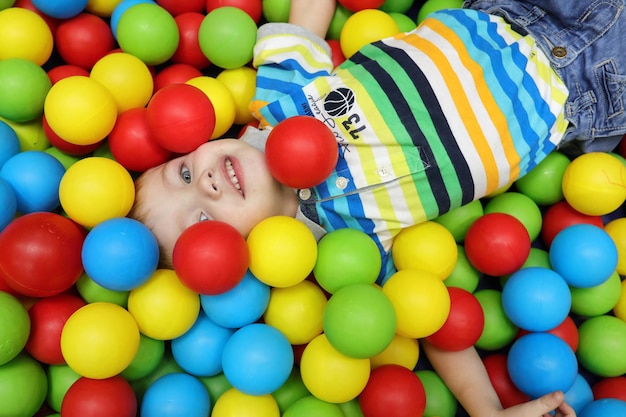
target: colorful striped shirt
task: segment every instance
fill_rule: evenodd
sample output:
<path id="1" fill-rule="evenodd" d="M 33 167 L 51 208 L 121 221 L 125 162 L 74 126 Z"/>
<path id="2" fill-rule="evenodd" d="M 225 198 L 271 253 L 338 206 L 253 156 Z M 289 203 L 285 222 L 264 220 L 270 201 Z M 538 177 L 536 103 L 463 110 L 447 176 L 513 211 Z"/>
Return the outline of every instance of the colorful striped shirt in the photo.
<path id="1" fill-rule="evenodd" d="M 517 34 L 502 18 L 471 10 L 456 9 L 432 13 L 417 29 L 365 46 L 333 72 L 327 46 L 302 35 L 284 32 L 285 27 L 261 28 L 254 63 L 257 68 L 257 92 L 252 108 L 262 124 L 271 126 L 292 115 L 311 115 L 324 122 L 334 132 L 341 154 L 336 169 L 326 181 L 310 190 L 300 191 L 302 211 L 316 214 L 316 221 L 327 231 L 348 227 L 363 230 L 375 239 L 386 262 L 394 237 L 402 228 L 432 219 L 457 207 L 489 194 L 521 177 L 541 161 L 561 141 L 567 126 L 562 109 L 569 93 L 531 37 Z"/>

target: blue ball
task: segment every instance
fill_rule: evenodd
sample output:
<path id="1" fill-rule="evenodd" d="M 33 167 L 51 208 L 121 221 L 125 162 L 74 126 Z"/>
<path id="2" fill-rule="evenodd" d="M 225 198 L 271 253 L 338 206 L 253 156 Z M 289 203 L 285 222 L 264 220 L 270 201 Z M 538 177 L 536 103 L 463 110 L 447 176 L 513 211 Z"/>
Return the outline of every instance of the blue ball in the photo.
<path id="1" fill-rule="evenodd" d="M 5 162 L 0 171 L 0 177 L 9 183 L 15 192 L 17 204 L 17 211 L 22 214 L 44 211 L 48 212 L 56 209 L 60 206 L 59 193 L 59 186 L 62 178 L 65 173 L 65 168 L 54 156 L 42 151 L 25 151 L 15 155 Z"/>
<path id="2" fill-rule="evenodd" d="M 33 5 L 40 11 L 48 16 L 58 19 L 67 19 L 75 16 L 81 13 L 85 8 L 87 6 L 88 0 L 32 0 Z"/>
<path id="3" fill-rule="evenodd" d="M 204 314 L 199 314 L 197 319 L 193 326 L 181 336 L 173 340 L 171 344 L 173 357 L 180 367 L 187 372 L 195 376 L 204 377 L 214 376 L 222 372 L 222 356 L 224 347 L 234 332 L 234 330 L 217 325 Z"/>
<path id="4" fill-rule="evenodd" d="M 507 367 L 512 381 L 518 389 L 532 398 L 536 398 L 555 391 L 567 392 L 572 386 L 578 373 L 578 366 L 576 356 L 567 343 L 557 336 L 547 333 L 530 333 L 521 337 L 513 343 L 509 351 L 507 361 Z"/>
<path id="5" fill-rule="evenodd" d="M 154 0 L 121 0 L 115 7 L 110 17 L 110 25 L 113 35 L 117 40 L 117 29 L 119 21 L 123 13 L 131 7 L 135 5 L 143 3 L 147 3 L 156 4 Z"/>
<path id="6" fill-rule="evenodd" d="M 17 203 L 15 194 L 12 187 L 4 180 L 0 177 L 0 232 L 13 220 L 16 214 L 17 207 Z"/>
<path id="7" fill-rule="evenodd" d="M 626 401 L 612 398 L 605 398 L 594 401 L 589 404 L 577 415 L 580 417 L 591 417 L 626 416 Z"/>
<path id="8" fill-rule="evenodd" d="M 265 395 L 273 392 L 284 384 L 291 373 L 294 362 L 293 350 L 287 339 L 280 331 L 273 327 L 265 324 L 256 323 L 245 326 L 234 333 L 224 348 L 222 363 L 224 375 L 233 387 L 248 395 Z"/>
<path id="9" fill-rule="evenodd" d="M 552 270 L 542 267 L 527 267 L 519 270 L 510 276 L 502 289 L 502 302 L 504 311 L 507 316 L 516 326 L 529 331 L 547 331 L 556 327 L 566 319 L 571 307 L 571 295 L 569 287 L 563 278 Z"/>
<path id="10" fill-rule="evenodd" d="M 218 325 L 229 328 L 239 328 L 257 321 L 263 314 L 268 306 L 270 294 L 270 287 L 258 280 L 253 274 L 248 271 L 240 282 L 235 287 L 228 291 L 217 295 L 201 295 L 201 304 L 206 315 Z"/>
<path id="11" fill-rule="evenodd" d="M 6 123 L 0 120 L 0 169 L 4 164 L 5 162 L 15 155 L 20 152 L 20 143 L 17 135 L 13 129 Z"/>
<path id="12" fill-rule="evenodd" d="M 183 373 L 170 373 L 159 378 L 149 386 L 144 395 L 141 405 L 141 417 L 207 417 L 210 413 L 211 402 L 208 392 L 204 385 L 196 377 Z"/>
<path id="13" fill-rule="evenodd" d="M 94 282 L 107 289 L 115 291 L 129 291 L 145 283 L 153 274 L 158 266 L 159 256 L 158 244 L 152 232 L 143 224 L 136 220 L 129 218 L 112 218 L 96 225 L 88 234 L 83 244 L 82 253 L 82 259 L 85 272 Z"/>
<path id="14" fill-rule="evenodd" d="M 573 408 L 577 415 L 579 415 L 583 408 L 594 400 L 593 391 L 587 380 L 580 374 L 578 374 L 572 386 L 565 394 L 565 401 Z"/>
<path id="15" fill-rule="evenodd" d="M 551 244 L 549 251 L 550 262 L 553 269 L 562 276 L 571 287 L 588 288 L 602 284 L 616 271 L 618 256 L 616 245 L 608 233 L 602 228 L 588 224 L 577 224 L 565 228 L 556 235 Z"/>

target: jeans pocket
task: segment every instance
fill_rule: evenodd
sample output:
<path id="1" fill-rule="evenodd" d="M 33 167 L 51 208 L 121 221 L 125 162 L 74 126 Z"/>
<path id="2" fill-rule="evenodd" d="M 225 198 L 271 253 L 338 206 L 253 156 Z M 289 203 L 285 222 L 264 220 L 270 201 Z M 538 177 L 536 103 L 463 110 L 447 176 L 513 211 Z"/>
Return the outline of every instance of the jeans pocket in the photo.
<path id="1" fill-rule="evenodd" d="M 596 80 L 600 89 L 604 94 L 604 99 L 606 102 L 606 118 L 611 119 L 624 114 L 624 101 L 626 89 L 626 75 L 618 74 L 617 66 L 614 60 L 611 59 L 598 64 L 595 69 L 595 74 Z"/>

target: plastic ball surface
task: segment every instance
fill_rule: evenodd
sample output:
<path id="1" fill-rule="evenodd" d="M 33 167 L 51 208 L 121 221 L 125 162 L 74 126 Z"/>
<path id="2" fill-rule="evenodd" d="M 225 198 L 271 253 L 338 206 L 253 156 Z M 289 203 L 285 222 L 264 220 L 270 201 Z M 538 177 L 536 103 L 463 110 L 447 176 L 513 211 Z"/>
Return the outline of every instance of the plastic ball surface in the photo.
<path id="1" fill-rule="evenodd" d="M 45 211 L 54 211 L 60 204 L 58 193 L 60 182 L 66 170 L 59 161 L 48 153 L 33 150 L 19 153 L 8 160 L 0 169 L 0 177 L 10 184 L 15 192 L 17 211 L 23 214 Z"/>
<path id="2" fill-rule="evenodd" d="M 210 62 L 224 69 L 240 68 L 252 60 L 254 46 L 256 41 L 257 24 L 246 12 L 238 8 L 230 6 L 223 6 L 210 11 L 204 18 L 199 29 L 198 38 L 201 50 Z M 224 44 L 230 44 L 231 48 L 224 48 Z"/>
<path id="3" fill-rule="evenodd" d="M 594 225 L 598 227 L 603 227 L 603 221 L 601 216 L 593 216 L 584 214 L 576 210 L 565 201 L 561 201 L 549 207 L 545 212 L 543 216 L 543 220 L 541 236 L 545 244 L 549 247 L 558 233 L 569 226 L 582 223 Z"/>
<path id="4" fill-rule="evenodd" d="M 549 251 L 552 268 L 563 277 L 570 286 L 586 288 L 602 284 L 616 271 L 618 260 L 618 254 L 616 246 L 609 234 L 603 228 L 586 224 L 578 224 L 566 228 L 557 234 L 552 243 Z"/>
<path id="5" fill-rule="evenodd" d="M 20 7 L 11 7 L 0 11 L 0 60 L 12 58 L 20 58 L 28 60 L 39 66 L 45 64 L 51 56 L 53 48 L 53 37 L 51 29 L 43 18 L 31 10 Z"/>
<path id="6" fill-rule="evenodd" d="M 340 36 L 340 40 L 341 48 L 345 57 L 349 58 L 362 47 L 368 44 L 397 34 L 399 29 L 394 19 L 386 13 L 380 10 L 374 9 L 364 9 L 356 12 L 349 17 L 344 24 Z"/>
<path id="7" fill-rule="evenodd" d="M 205 417 L 209 415 L 211 404 L 209 395 L 205 387 L 198 379 L 188 374 L 176 372 L 162 376 L 152 383 L 148 388 L 144 395 L 140 409 L 141 415 L 147 417 Z"/>
<path id="8" fill-rule="evenodd" d="M 538 332 L 547 331 L 556 327 L 565 320 L 570 311 L 572 300 L 568 285 L 559 274 L 549 269 L 540 267 L 529 267 L 520 270 L 511 275 L 504 285 L 502 292 L 502 304 L 507 317 L 517 326 L 525 330 Z"/>
<path id="9" fill-rule="evenodd" d="M 111 30 L 114 37 L 117 39 L 117 28 L 121 17 L 127 9 L 137 4 L 144 3 L 156 4 L 155 0 L 123 0 L 116 4 L 111 13 L 109 18 Z"/>
<path id="10" fill-rule="evenodd" d="M 0 347 L 0 366 L 1 366 L 13 359 L 20 353 L 25 346 L 29 337 L 31 326 L 31 322 L 28 313 L 18 299 L 11 295 L 5 292 L 0 292 L 0 331 L 0 337 L 3 343 Z"/>
<path id="11" fill-rule="evenodd" d="M 473 293 L 480 303 L 484 313 L 485 319 L 484 327 L 480 337 L 475 344 L 478 348 L 486 350 L 497 350 L 503 348 L 513 341 L 519 331 L 518 327 L 513 324 L 504 311 L 502 304 L 502 293 L 496 289 L 484 288 Z"/>
<path id="12" fill-rule="evenodd" d="M 172 255 L 173 267 L 181 281 L 188 287 L 199 294 L 210 295 L 221 294 L 234 288 L 243 278 L 247 271 L 250 261 L 249 251 L 244 237 L 232 226 L 223 222 L 210 220 L 194 224 L 183 231 L 175 243 Z"/>
<path id="13" fill-rule="evenodd" d="M 273 216 L 263 220 L 253 227 L 247 238 L 247 242 L 250 253 L 250 260 L 249 269 L 260 281 L 273 287 L 287 287 L 303 281 L 313 270 L 317 257 L 317 243 L 313 234 L 303 223 L 291 217 L 285 216 Z"/>
<path id="14" fill-rule="evenodd" d="M 345 228 L 332 231 L 323 236 L 318 243 L 318 255 L 313 272 L 317 282 L 323 288 L 330 293 L 334 293 L 343 287 L 353 284 L 374 284 L 380 272 L 382 262 L 379 250 L 374 240 L 365 233 L 356 229 Z"/>
<path id="15" fill-rule="evenodd" d="M 265 152 L 266 159 L 270 173 L 280 182 L 292 188 L 309 188 L 317 185 L 324 181 L 332 172 L 336 165 L 338 158 L 338 146 L 333 133 L 324 123 L 310 116 L 294 116 L 279 122 L 271 131 L 268 137 Z"/>
<path id="16" fill-rule="evenodd" d="M 593 395 L 595 399 L 608 398 L 615 398 L 626 402 L 626 376 L 603 378 L 593 384 L 592 389 Z"/>
<path id="17" fill-rule="evenodd" d="M 51 17 L 59 19 L 67 19 L 75 16 L 84 10 L 87 4 L 87 0 L 55 0 L 51 1 L 39 0 L 32 0 L 32 3 L 42 12 Z"/>
<path id="18" fill-rule="evenodd" d="M 519 404 L 529 401 L 530 397 L 519 389 L 513 382 L 510 377 L 507 366 L 507 353 L 493 353 L 483 357 L 483 364 L 493 387 L 503 407 L 507 408 Z"/>
<path id="19" fill-rule="evenodd" d="M 252 121 L 253 117 L 248 108 L 249 104 L 254 96 L 256 85 L 256 71 L 252 68 L 244 66 L 244 67 L 223 70 L 216 77 L 219 81 L 227 87 L 231 93 L 235 104 L 235 114 L 234 123 L 242 125 Z"/>
<path id="20" fill-rule="evenodd" d="M 562 185 L 563 176 L 566 169 L 570 162 L 569 158 L 562 153 L 558 152 L 552 152 L 542 161 L 526 175 L 515 182 L 515 187 L 522 193 L 527 196 L 540 205 L 552 205 L 564 199 Z"/>
<path id="21" fill-rule="evenodd" d="M 87 13 L 81 13 L 60 23 L 54 33 L 55 46 L 58 53 L 62 60 L 67 64 L 74 65 L 85 70 L 90 70 L 97 61 L 113 50 L 116 45 L 108 22 L 101 18 L 95 15 Z"/>
<path id="22" fill-rule="evenodd" d="M 0 200 L 4 202 L 3 206 L 0 207 L 0 231 L 2 231 L 15 217 L 17 213 L 17 200 L 15 192 L 10 184 L 6 181 L 0 177 Z"/>
<path id="23" fill-rule="evenodd" d="M 538 205 L 529 197 L 523 193 L 508 191 L 490 199 L 484 209 L 484 213 L 504 213 L 512 215 L 520 221 L 526 228 L 532 242 L 539 236 L 542 225 L 542 214 Z"/>
<path id="24" fill-rule="evenodd" d="M 58 294 L 70 288 L 78 279 L 83 271 L 80 253 L 85 234 L 84 230 L 74 222 L 58 214 L 46 212 L 38 212 L 21 216 L 12 221 L 0 234 L 0 273 L 4 275 L 4 280 L 9 287 L 21 294 L 34 297 L 44 297 Z"/>
<path id="25" fill-rule="evenodd" d="M 13 359 L 0 367 L 0 404 L 2 404 L 1 412 L 3 416 L 10 417 L 29 417 L 34 416 L 43 404 L 46 398 L 48 384 L 45 372 L 40 363 L 25 353 L 21 353 Z"/>
<path id="26" fill-rule="evenodd" d="M 600 399 L 593 401 L 583 408 L 581 412 L 577 415 L 581 417 L 594 417 L 623 415 L 626 411 L 626 401 L 620 400 L 618 399 L 606 398 L 604 399 Z"/>
<path id="27" fill-rule="evenodd" d="M 105 288 L 117 291 L 129 291 L 141 285 L 149 279 L 157 268 L 159 257 L 159 248 L 155 237 L 145 225 L 133 219 L 123 217 L 110 219 L 96 225 L 88 234 L 84 242 L 82 250 L 82 258 L 85 271 L 94 281 Z"/>
<path id="28" fill-rule="evenodd" d="M 384 365 L 372 371 L 368 382 L 359 397 L 359 401 L 364 417 L 380 417 L 392 415 L 398 417 L 407 417 L 423 415 L 427 400 L 423 384 L 415 373 L 410 370 L 398 365 Z"/>
<path id="29" fill-rule="evenodd" d="M 92 156 L 82 159 L 71 166 L 66 172 L 61 180 L 59 194 L 61 205 L 69 217 L 83 226 L 92 227 L 106 220 L 118 217 L 124 217 L 129 213 L 135 199 L 135 188 L 133 180 L 128 171 L 119 163 L 109 158 Z"/>
<path id="30" fill-rule="evenodd" d="M 132 417 L 136 416 L 138 408 L 137 399 L 131 385 L 122 377 L 117 375 L 110 378 L 102 379 L 92 379 L 83 377 L 79 379 L 69 387 L 63 399 L 60 412 L 67 417 L 83 417 L 87 415 L 91 417 L 104 417 L 114 415 L 120 417 Z"/>
<path id="31" fill-rule="evenodd" d="M 88 304 L 73 313 L 67 321 L 61 335 L 61 350 L 68 365 L 80 375 L 92 379 L 104 379 L 112 377 L 123 371 L 131 362 L 137 353 L 140 338 L 137 324 L 129 312 L 123 308 L 114 304 L 101 302 Z"/>
<path id="32" fill-rule="evenodd" d="M 426 406 L 424 410 L 424 415 L 444 417 L 455 417 L 458 406 L 456 398 L 452 394 L 439 375 L 433 371 L 428 369 L 414 371 L 423 385 L 426 397 Z"/>
<path id="33" fill-rule="evenodd" d="M 523 336 L 513 343 L 508 354 L 507 366 L 512 381 L 521 391 L 533 398 L 537 398 L 548 393 L 559 390 L 565 392 L 569 390 L 573 384 L 578 373 L 578 364 L 575 354 L 567 344 L 560 338 L 548 333 L 530 333 Z"/>
<path id="34" fill-rule="evenodd" d="M 210 62 L 201 50 L 198 37 L 200 27 L 205 16 L 203 13 L 190 11 L 179 14 L 175 16 L 175 21 L 178 27 L 180 37 L 178 46 L 170 61 L 174 63 L 189 65 L 197 69 L 203 69 L 209 66 Z"/>
<path id="35" fill-rule="evenodd" d="M 345 415 L 339 405 L 323 401 L 311 395 L 307 395 L 295 401 L 286 408 L 282 416 L 285 417 L 314 417 L 322 415 L 326 417 L 344 417 Z"/>
<path id="36" fill-rule="evenodd" d="M 622 375 L 626 372 L 626 322 L 616 317 L 607 315 L 602 315 L 585 320 L 579 327 L 579 343 L 577 353 L 581 366 L 592 373 L 601 377 L 614 377 Z"/>
<path id="37" fill-rule="evenodd" d="M 4 97 L 11 97 L 10 101 L 6 99 L 0 102 L 0 116 L 14 122 L 21 123 L 33 121 L 41 115 L 44 109 L 45 102 L 51 88 L 51 82 L 46 73 L 38 64 L 23 58 L 7 58 L 0 60 L 0 94 Z"/>
<path id="38" fill-rule="evenodd" d="M 366 9 L 377 9 L 385 3 L 385 0 L 370 0 L 366 1 L 352 0 L 340 0 L 337 2 L 351 12 L 355 12 Z"/>
<path id="39" fill-rule="evenodd" d="M 578 416 L 584 407 L 594 400 L 592 389 L 584 376 L 579 373 L 576 377 L 573 385 L 565 394 L 565 400 L 574 410 Z"/>
<path id="40" fill-rule="evenodd" d="M 256 417 L 280 417 L 281 413 L 277 403 L 273 396 L 269 394 L 257 396 L 258 395 L 249 395 L 241 392 L 234 388 L 229 388 L 218 398 L 213 407 L 211 417 L 232 417 L 240 415 L 253 415 Z"/>
<path id="41" fill-rule="evenodd" d="M 8 124 L 0 120 L 0 169 L 6 161 L 15 155 L 20 152 L 20 144 L 19 139 L 14 129 Z"/>

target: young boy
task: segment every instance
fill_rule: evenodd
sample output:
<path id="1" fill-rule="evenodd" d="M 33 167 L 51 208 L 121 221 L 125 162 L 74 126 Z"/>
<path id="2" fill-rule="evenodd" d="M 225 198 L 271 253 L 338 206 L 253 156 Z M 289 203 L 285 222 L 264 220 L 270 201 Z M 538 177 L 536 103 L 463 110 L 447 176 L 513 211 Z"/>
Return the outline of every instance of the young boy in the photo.
<path id="1" fill-rule="evenodd" d="M 335 8 L 335 0 L 291 0 L 290 24 L 268 24 L 259 29 L 254 62 L 258 69 L 257 93 L 251 108 L 265 130 L 249 129 L 241 139 L 219 139 L 200 146 L 197 150 L 146 172 L 137 181 L 137 202 L 132 214 L 152 229 L 163 250 L 163 260 L 167 262 L 178 235 L 193 223 L 209 219 L 226 221 L 246 236 L 256 223 L 272 215 L 289 215 L 301 219 L 319 236 L 328 231 L 350 226 L 366 231 L 378 244 L 388 272 L 392 266 L 389 251 L 393 237 L 404 227 L 427 220 L 488 194 L 520 178 L 557 147 L 572 154 L 595 150 L 611 151 L 626 132 L 622 95 L 626 87 L 626 77 L 616 70 L 626 66 L 616 48 L 623 43 L 626 20 L 622 17 L 623 1 L 577 1 L 565 7 L 557 1 L 467 1 L 462 9 L 435 13 L 414 31 L 364 47 L 333 73 L 328 46 L 323 40 Z M 295 192 L 274 180 L 268 172 L 262 150 L 270 127 L 293 115 L 311 115 L 323 121 L 336 135 L 340 156 L 335 172 L 320 186 Z M 431 363 L 471 416 L 542 416 L 556 409 L 556 416 L 574 416 L 574 412 L 564 401 L 560 392 L 503 411 L 475 349 L 446 353 L 422 343 Z"/>

